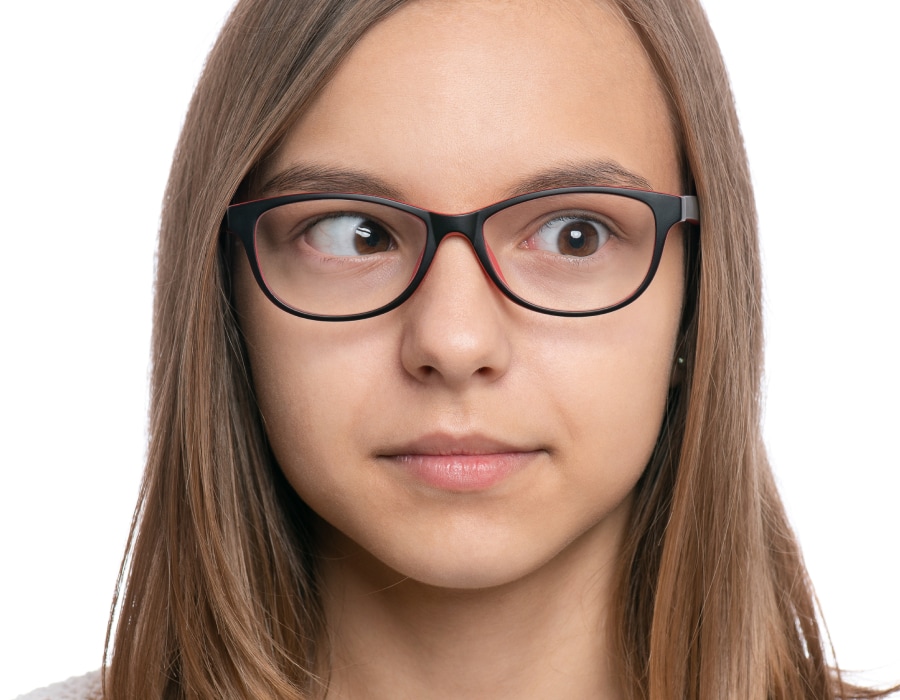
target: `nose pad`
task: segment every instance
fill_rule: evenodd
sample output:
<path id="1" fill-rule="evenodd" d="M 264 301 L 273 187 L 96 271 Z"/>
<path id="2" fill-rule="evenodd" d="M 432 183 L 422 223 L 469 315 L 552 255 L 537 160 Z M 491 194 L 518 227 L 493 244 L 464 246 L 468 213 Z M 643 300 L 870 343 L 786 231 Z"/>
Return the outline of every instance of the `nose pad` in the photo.
<path id="1" fill-rule="evenodd" d="M 420 381 L 439 383 L 458 388 L 474 380 L 494 381 L 507 371 L 511 355 L 505 324 L 510 321 L 502 312 L 503 305 L 509 303 L 488 275 L 468 238 L 460 233 L 449 233 L 443 237 L 427 272 L 418 289 L 403 307 L 404 329 L 401 350 L 401 362 L 408 373 Z"/>

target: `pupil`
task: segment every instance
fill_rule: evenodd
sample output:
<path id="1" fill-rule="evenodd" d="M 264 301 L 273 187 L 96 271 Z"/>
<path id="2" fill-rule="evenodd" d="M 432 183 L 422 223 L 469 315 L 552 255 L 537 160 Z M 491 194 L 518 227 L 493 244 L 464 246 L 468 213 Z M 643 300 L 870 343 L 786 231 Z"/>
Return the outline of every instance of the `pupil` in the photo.
<path id="1" fill-rule="evenodd" d="M 583 256 L 590 255 L 596 251 L 599 246 L 598 236 L 596 230 L 590 225 L 583 222 L 574 222 L 565 226 L 560 233 L 560 251 L 564 254 Z"/>
<path id="2" fill-rule="evenodd" d="M 361 254 L 387 251 L 390 246 L 390 238 L 383 228 L 372 222 L 363 222 L 356 228 L 354 242 L 356 251 Z"/>
<path id="3" fill-rule="evenodd" d="M 575 248 L 580 248 L 584 246 L 585 240 L 582 232 L 578 230 L 574 230 L 570 232 L 570 239 L 569 243 L 570 247 Z"/>

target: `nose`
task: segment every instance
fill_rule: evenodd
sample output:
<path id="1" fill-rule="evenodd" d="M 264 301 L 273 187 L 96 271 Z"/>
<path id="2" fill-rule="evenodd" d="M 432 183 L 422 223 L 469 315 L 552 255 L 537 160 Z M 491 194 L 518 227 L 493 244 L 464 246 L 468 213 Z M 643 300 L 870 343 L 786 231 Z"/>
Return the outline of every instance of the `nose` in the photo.
<path id="1" fill-rule="evenodd" d="M 503 308 L 512 305 L 495 286 L 482 267 L 469 241 L 460 234 L 448 236 L 441 242 L 424 280 L 414 294 L 402 307 L 404 327 L 401 349 L 401 361 L 406 372 L 422 383 L 442 384 L 459 390 L 472 382 L 493 382 L 503 376 L 509 367 L 511 351 L 506 325 L 510 321 Z"/>

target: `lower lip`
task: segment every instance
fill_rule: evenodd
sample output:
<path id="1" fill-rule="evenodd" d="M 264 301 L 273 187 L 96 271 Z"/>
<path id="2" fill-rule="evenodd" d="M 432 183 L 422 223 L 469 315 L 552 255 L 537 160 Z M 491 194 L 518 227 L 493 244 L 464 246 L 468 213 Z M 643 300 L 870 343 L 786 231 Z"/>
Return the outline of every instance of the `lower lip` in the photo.
<path id="1" fill-rule="evenodd" d="M 487 490 L 519 471 L 525 468 L 538 453 L 534 452 L 512 452 L 472 455 L 398 455 L 390 458 L 393 463 L 401 467 L 414 478 L 425 485 L 436 489 L 455 492 L 471 492 Z"/>

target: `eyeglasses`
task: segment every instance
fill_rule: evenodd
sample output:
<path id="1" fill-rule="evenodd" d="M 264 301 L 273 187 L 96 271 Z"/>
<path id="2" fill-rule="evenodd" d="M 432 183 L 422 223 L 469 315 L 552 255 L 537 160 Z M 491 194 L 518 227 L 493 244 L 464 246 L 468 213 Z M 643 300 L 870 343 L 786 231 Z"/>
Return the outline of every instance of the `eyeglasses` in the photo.
<path id="1" fill-rule="evenodd" d="M 305 318 L 327 321 L 343 321 L 367 318 L 393 310 L 411 296 L 424 278 L 442 240 L 449 235 L 460 234 L 469 240 L 482 266 L 499 289 L 515 303 L 538 312 L 561 316 L 587 316 L 608 313 L 631 303 L 649 286 L 659 265 L 668 231 L 677 223 L 699 223 L 698 198 L 639 190 L 604 187 L 569 187 L 521 195 L 466 214 L 444 215 L 380 197 L 355 194 L 293 194 L 228 206 L 224 227 L 241 240 L 257 283 L 269 299 L 284 311 Z"/>

